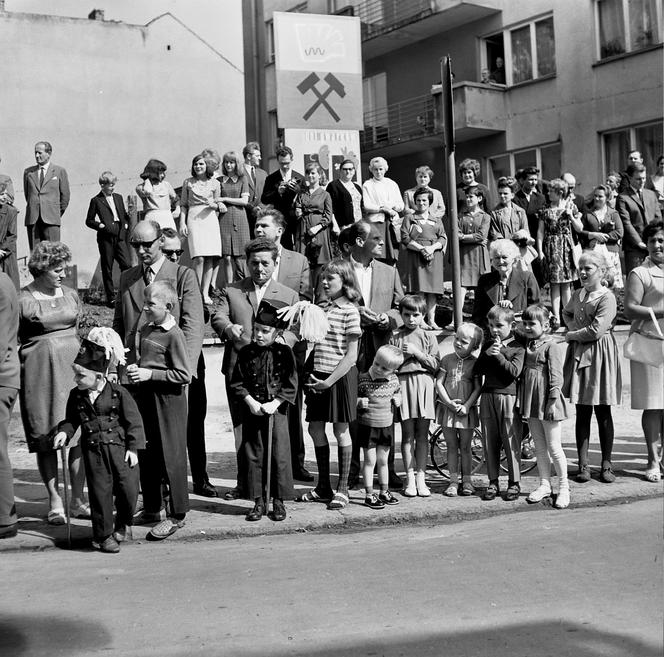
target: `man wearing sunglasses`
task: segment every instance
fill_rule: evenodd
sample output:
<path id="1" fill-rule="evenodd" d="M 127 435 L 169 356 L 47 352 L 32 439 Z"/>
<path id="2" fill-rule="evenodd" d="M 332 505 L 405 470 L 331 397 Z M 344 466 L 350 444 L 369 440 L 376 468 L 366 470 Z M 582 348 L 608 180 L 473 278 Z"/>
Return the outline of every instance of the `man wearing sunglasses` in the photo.
<path id="1" fill-rule="evenodd" d="M 139 264 L 121 273 L 119 290 L 116 298 L 113 328 L 123 339 L 125 346 L 133 351 L 135 347 L 136 331 L 146 320 L 143 310 L 143 295 L 146 286 L 156 280 L 170 281 L 177 290 L 178 301 L 171 312 L 185 336 L 188 354 L 189 372 L 196 373 L 198 360 L 202 347 L 204 324 L 203 306 L 200 291 L 195 273 L 190 269 L 168 259 L 162 251 L 163 239 L 161 228 L 157 222 L 150 220 L 143 220 L 138 223 L 131 233 L 129 243 L 137 255 Z"/>
<path id="2" fill-rule="evenodd" d="M 198 359 L 197 366 L 189 386 L 188 397 L 187 447 L 194 494 L 206 497 L 218 497 L 218 492 L 209 479 L 207 471 L 205 435 L 205 420 L 207 412 L 207 399 L 205 379 L 205 361 L 202 350 Z M 173 228 L 162 228 L 161 250 L 168 260 L 174 263 L 178 263 L 183 252 L 179 235 Z M 209 318 L 206 307 L 203 306 L 205 323 Z"/>

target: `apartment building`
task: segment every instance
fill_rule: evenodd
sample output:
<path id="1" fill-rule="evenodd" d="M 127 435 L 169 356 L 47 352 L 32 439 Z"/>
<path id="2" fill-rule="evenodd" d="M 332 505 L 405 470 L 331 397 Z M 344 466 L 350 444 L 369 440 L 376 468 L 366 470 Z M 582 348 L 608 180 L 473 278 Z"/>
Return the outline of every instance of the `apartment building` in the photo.
<path id="1" fill-rule="evenodd" d="M 286 0 L 253 0 L 247 4 L 260 53 L 253 86 L 247 83 L 248 121 L 252 119 L 249 107 L 258 105 L 252 89 L 261 91 L 263 106 L 246 130 L 260 140 L 267 155 L 280 139 L 274 84 L 272 14 L 275 10 L 351 15 L 361 19 L 364 97 L 364 129 L 361 134 L 362 162 L 380 154 L 390 162 L 390 175 L 402 186 L 411 186 L 415 167 L 426 163 L 434 169 L 439 187 L 445 164 L 440 105 L 441 57 L 451 56 L 454 79 L 454 108 L 457 162 L 466 157 L 478 158 L 482 166 L 481 179 L 491 187 L 500 176 L 525 166 L 536 165 L 547 179 L 567 170 L 574 172 L 584 192 L 603 179 L 607 171 L 624 168 L 627 151 L 640 148 L 650 170 L 663 150 L 663 6 L 662 0 L 313 0 L 297 3 Z M 483 75 L 495 81 L 482 83 Z"/>

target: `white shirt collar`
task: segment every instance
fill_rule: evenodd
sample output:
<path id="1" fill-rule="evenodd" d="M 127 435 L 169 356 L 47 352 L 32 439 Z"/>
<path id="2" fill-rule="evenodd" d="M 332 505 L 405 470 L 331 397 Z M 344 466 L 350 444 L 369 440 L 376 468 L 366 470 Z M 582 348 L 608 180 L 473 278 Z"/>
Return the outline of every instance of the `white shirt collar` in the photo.
<path id="1" fill-rule="evenodd" d="M 158 324 L 154 322 L 150 322 L 149 325 L 154 326 L 160 327 L 165 331 L 172 329 L 176 324 L 174 317 L 169 313 L 166 318 L 162 323 Z"/>

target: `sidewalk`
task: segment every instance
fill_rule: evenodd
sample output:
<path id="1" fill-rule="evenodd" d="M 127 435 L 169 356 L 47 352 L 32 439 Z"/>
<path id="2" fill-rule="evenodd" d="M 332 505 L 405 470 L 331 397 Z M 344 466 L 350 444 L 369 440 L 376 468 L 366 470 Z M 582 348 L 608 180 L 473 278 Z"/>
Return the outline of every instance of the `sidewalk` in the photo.
<path id="1" fill-rule="evenodd" d="M 527 504 L 525 498 L 538 484 L 536 467 L 523 478 L 521 499 L 508 503 L 498 498 L 490 502 L 481 501 L 481 494 L 488 483 L 485 473 L 472 478 L 477 490 L 473 497 L 444 498 L 441 493 L 446 486 L 445 480 L 432 468 L 427 472 L 432 494 L 430 498 L 406 498 L 399 494 L 400 505 L 379 510 L 363 507 L 364 489 L 351 490 L 351 504 L 343 511 L 328 511 L 324 505 L 286 502 L 287 519 L 277 524 L 266 517 L 252 524 L 243 518 L 253 504 L 245 500 L 227 501 L 222 498 L 211 499 L 190 495 L 191 510 L 187 517 L 185 526 L 164 542 L 236 538 L 285 533 L 356 530 L 398 524 L 440 524 L 524 511 L 566 513 L 552 508 L 551 500 L 535 505 Z M 600 455 L 594 424 L 590 452 L 593 480 L 585 484 L 575 483 L 576 459 L 573 416 L 563 424 L 563 437 L 571 478 L 571 508 L 623 503 L 661 496 L 664 485 L 647 482 L 642 478 L 646 463 L 639 411 L 629 409 L 629 366 L 623 369 L 623 404 L 613 412 L 616 434 L 613 463 L 617 478 L 614 484 L 603 484 L 598 480 Z M 19 522 L 18 537 L 0 541 L 0 551 L 35 550 L 66 546 L 66 528 L 47 525 L 45 518 L 48 509 L 45 491 L 37 470 L 35 457 L 27 452 L 17 407 L 10 426 L 10 455 L 14 469 L 15 492 Z M 207 433 L 208 470 L 213 483 L 222 494 L 235 483 L 235 452 L 220 366 L 223 350 L 217 347 L 205 348 L 209 405 L 206 423 Z M 89 520 L 72 520 L 72 536 L 75 546 L 82 549 L 91 533 Z M 136 526 L 134 530 L 134 541 L 122 549 L 137 549 L 146 544 L 145 536 L 150 527 Z M 316 467 L 310 438 L 306 435 L 307 467 L 315 474 Z M 332 439 L 332 472 L 336 473 L 336 449 Z M 311 487 L 296 482 L 296 494 Z M 617 336 L 621 348 L 627 334 L 621 331 Z M 501 489 L 506 489 L 506 476 L 501 479 Z M 401 458 L 397 455 L 397 472 L 401 466 Z"/>

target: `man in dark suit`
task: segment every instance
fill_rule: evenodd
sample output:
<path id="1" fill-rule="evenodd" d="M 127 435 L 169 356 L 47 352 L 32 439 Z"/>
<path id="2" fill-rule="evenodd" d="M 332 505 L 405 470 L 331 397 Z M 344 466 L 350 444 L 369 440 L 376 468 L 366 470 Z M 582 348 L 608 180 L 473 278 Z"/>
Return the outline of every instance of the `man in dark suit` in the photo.
<path id="1" fill-rule="evenodd" d="M 69 204 L 70 194 L 68 177 L 65 169 L 50 162 L 52 147 L 49 142 L 42 141 L 35 144 L 35 159 L 37 164 L 26 169 L 23 178 L 24 193 L 27 204 L 25 222 L 27 229 L 30 250 L 37 243 L 44 240 L 55 241 L 60 241 L 60 232 L 61 218 Z"/>
<path id="2" fill-rule="evenodd" d="M 226 493 L 227 500 L 246 496 L 246 477 L 247 471 L 240 447 L 242 438 L 241 425 L 242 414 L 230 391 L 230 381 L 240 349 L 251 342 L 254 321 L 258 306 L 263 299 L 269 302 L 282 302 L 274 305 L 292 305 L 299 300 L 299 295 L 293 290 L 275 281 L 273 275 L 277 262 L 279 250 L 274 241 L 264 238 L 257 238 L 247 243 L 245 250 L 249 276 L 224 288 L 218 309 L 211 318 L 211 325 L 221 339 L 226 341 L 222 363 L 222 372 L 225 376 L 229 407 L 235 435 L 238 475 L 236 488 Z M 297 336 L 289 331 L 283 331 L 283 338 L 292 348 L 297 341 Z"/>
<path id="3" fill-rule="evenodd" d="M 642 239 L 642 234 L 646 225 L 656 220 L 661 220 L 662 216 L 656 193 L 645 188 L 647 175 L 645 167 L 641 164 L 635 163 L 628 166 L 626 172 L 629 182 L 629 187 L 617 197 L 616 208 L 622 221 L 624 230 L 623 245 L 626 274 L 642 263 L 647 253 L 646 246 Z"/>
<path id="4" fill-rule="evenodd" d="M 14 202 L 14 190 L 13 183 L 11 177 L 5 174 L 0 174 L 0 203 L 4 203 L 12 205 Z M 0 156 L 0 162 L 2 161 Z"/>
<path id="5" fill-rule="evenodd" d="M 117 179 L 110 171 L 105 171 L 99 176 L 100 193 L 91 199 L 86 219 L 86 225 L 97 232 L 97 243 L 100 256 L 100 268 L 108 307 L 114 307 L 113 262 L 117 261 L 121 272 L 131 267 L 131 261 L 126 239 L 129 226 L 129 218 L 121 195 L 114 193 L 114 189 Z"/>
<path id="6" fill-rule="evenodd" d="M 12 411 L 20 385 L 20 370 L 17 337 L 19 318 L 19 306 L 16 290 L 12 282 L 6 274 L 0 272 L 0 539 L 12 538 L 17 535 L 17 521 L 13 483 L 13 473 L 8 451 L 9 425 Z"/>
<path id="7" fill-rule="evenodd" d="M 250 234 L 253 239 L 254 235 L 254 214 L 255 210 L 260 204 L 267 176 L 267 172 L 259 166 L 262 158 L 260 146 L 257 142 L 253 141 L 246 144 L 242 151 L 244 159 L 245 179 L 248 185 L 249 193 L 248 205 L 246 207 L 246 211 L 250 230 Z"/>
<path id="8" fill-rule="evenodd" d="M 267 176 L 261 198 L 263 204 L 274 206 L 286 218 L 287 229 L 282 238 L 283 245 L 290 250 L 293 246 L 293 236 L 295 232 L 295 221 L 293 209 L 293 202 L 303 182 L 303 175 L 291 169 L 293 154 L 292 150 L 286 146 L 282 146 L 277 150 L 276 155 L 280 168 Z"/>
<path id="9" fill-rule="evenodd" d="M 375 225 L 365 221 L 358 221 L 350 226 L 349 241 L 351 245 L 349 259 L 353 266 L 361 297 L 358 307 L 362 330 L 359 346 L 357 366 L 359 372 L 367 371 L 371 365 L 377 349 L 388 342 L 392 331 L 400 324 L 400 316 L 396 309 L 404 293 L 397 269 L 377 260 L 383 252 L 384 242 L 380 232 Z M 350 426 L 353 449 L 349 479 L 349 487 L 354 486 L 360 475 L 360 446 L 357 440 L 357 425 L 354 421 Z M 390 449 L 389 463 L 389 487 L 397 490 L 402 488 L 402 482 L 394 470 L 394 443 Z"/>
<path id="10" fill-rule="evenodd" d="M 547 205 L 547 201 L 545 197 L 537 188 L 539 184 L 539 170 L 534 167 L 526 167 L 520 174 L 518 180 L 521 184 L 521 188 L 516 193 L 512 202 L 524 209 L 528 222 L 528 226 L 531 237 L 536 238 L 539 225 L 539 212 Z M 533 273 L 539 285 L 543 285 L 544 279 L 542 264 L 540 260 L 535 260 L 532 264 Z"/>
<path id="11" fill-rule="evenodd" d="M 301 300 L 311 301 L 312 297 L 309 262 L 306 257 L 299 253 L 281 247 L 281 239 L 286 227 L 285 219 L 279 211 L 270 207 L 257 210 L 255 229 L 256 236 L 273 240 L 279 249 L 277 264 L 273 275 L 273 279 L 296 292 Z M 302 423 L 304 370 L 307 346 L 306 341 L 298 341 L 292 348 L 296 360 L 298 376 L 298 389 L 294 405 L 289 406 L 288 415 L 293 476 L 297 480 L 309 482 L 315 479 L 305 468 L 305 454 L 304 435 Z"/>
<path id="12" fill-rule="evenodd" d="M 162 241 L 161 228 L 157 222 L 150 220 L 143 220 L 133 229 L 130 239 L 130 244 L 137 252 L 139 264 L 126 270 L 121 274 L 119 290 L 116 298 L 113 328 L 122 338 L 126 348 L 134 349 L 137 329 L 146 321 L 143 309 L 143 296 L 146 285 L 156 280 L 170 281 L 177 290 L 178 301 L 170 312 L 184 334 L 187 346 L 189 371 L 195 374 L 202 345 L 204 328 L 203 305 L 199 286 L 193 269 L 169 261 L 161 251 Z"/>

